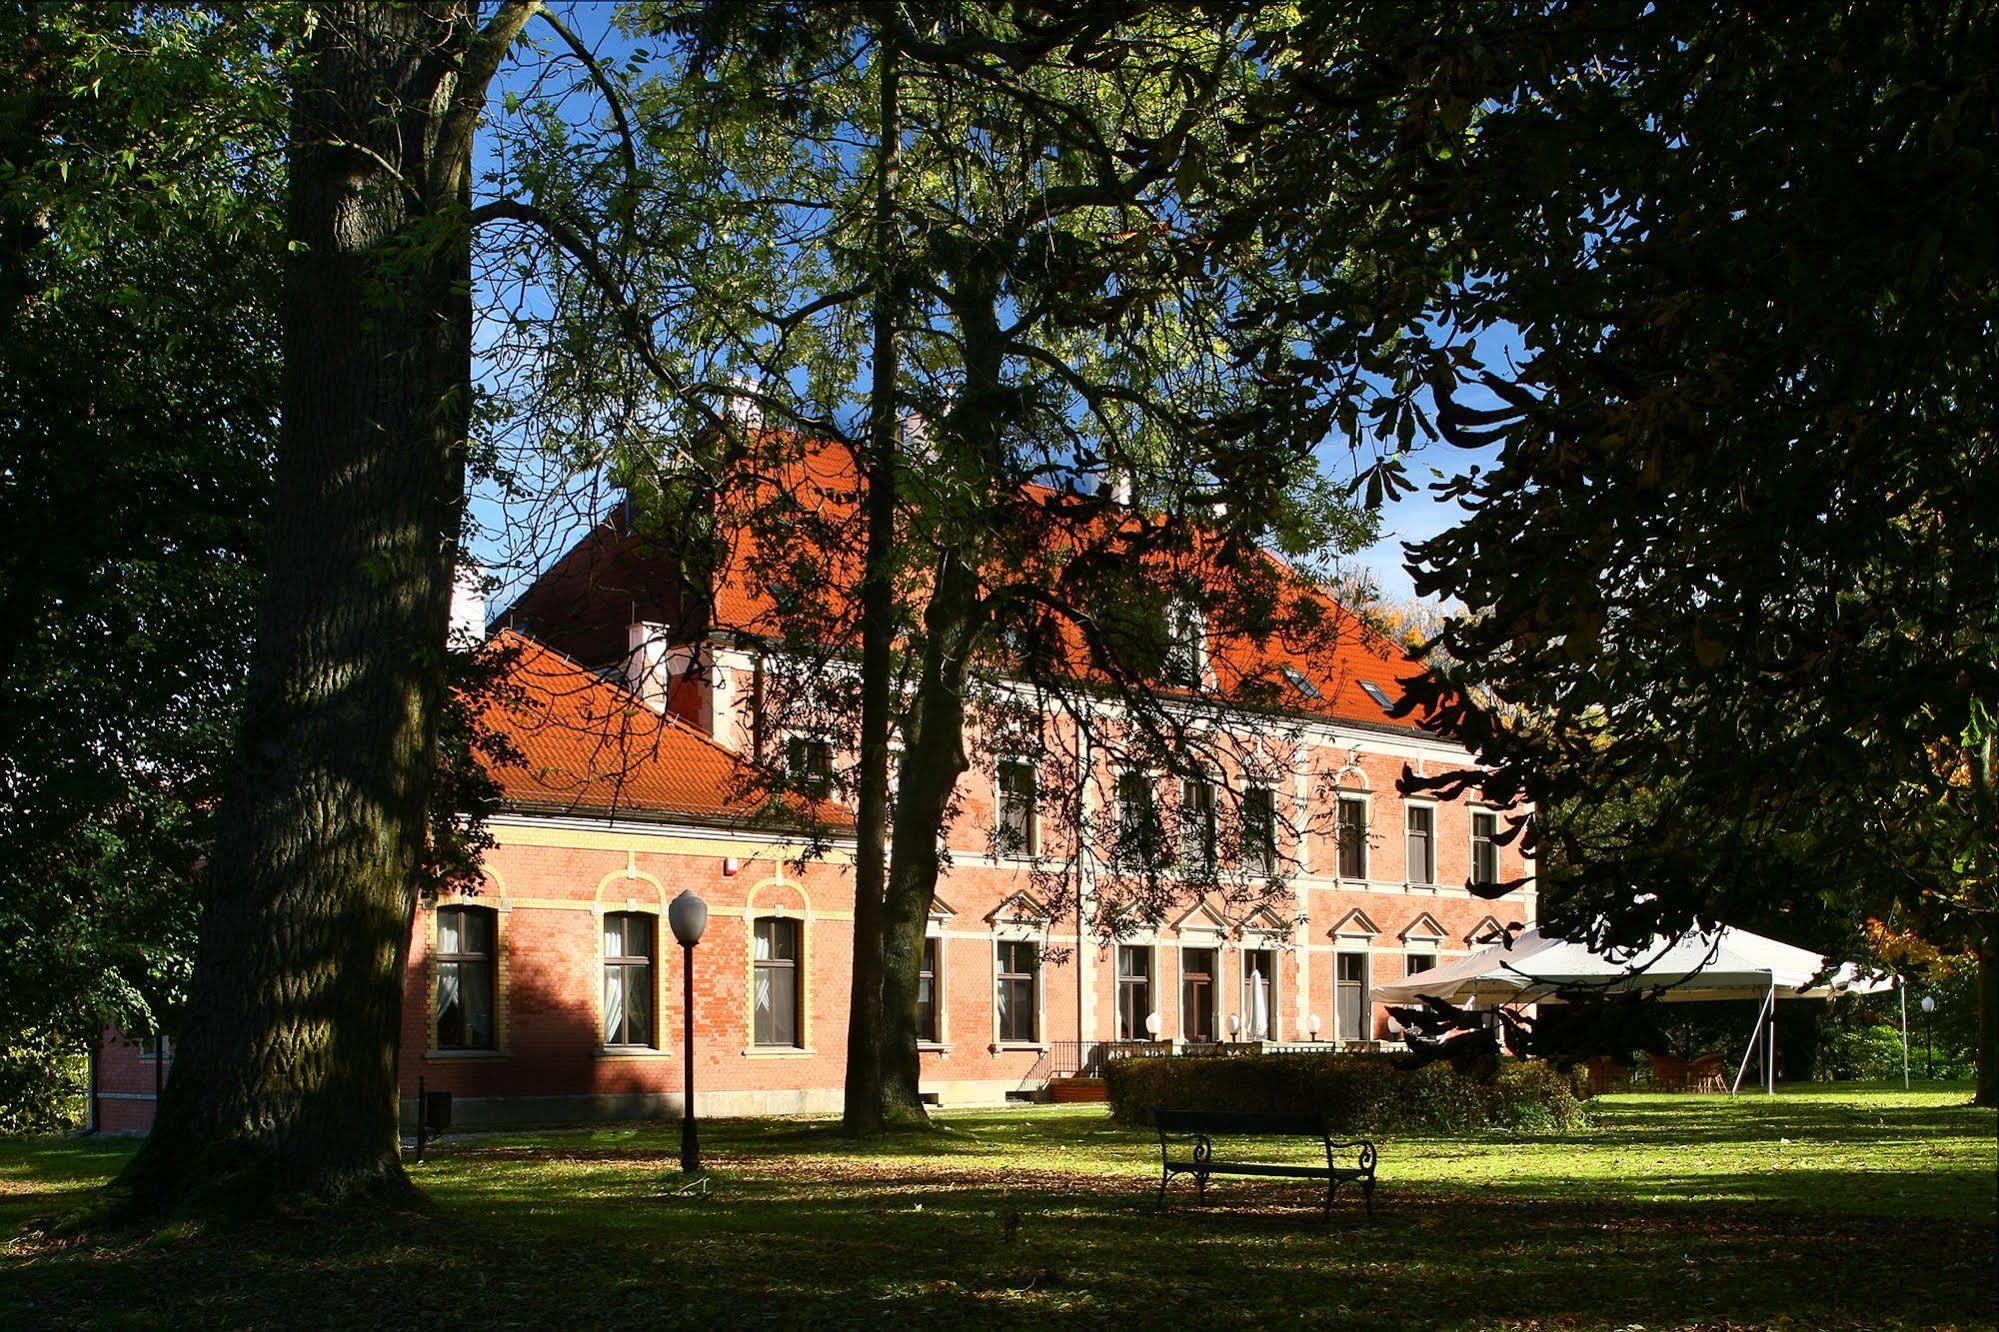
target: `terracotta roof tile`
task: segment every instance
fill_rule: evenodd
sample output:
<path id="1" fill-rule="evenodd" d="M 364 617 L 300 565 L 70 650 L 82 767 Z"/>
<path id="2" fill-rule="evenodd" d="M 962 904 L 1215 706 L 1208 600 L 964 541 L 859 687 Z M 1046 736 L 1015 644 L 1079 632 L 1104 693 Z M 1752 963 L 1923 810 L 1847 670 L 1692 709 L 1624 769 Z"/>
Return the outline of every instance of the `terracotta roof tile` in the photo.
<path id="1" fill-rule="evenodd" d="M 507 672 L 483 708 L 484 721 L 509 739 L 526 761 L 494 769 L 508 807 L 545 813 L 675 819 L 724 826 L 852 828 L 852 814 L 837 803 L 793 798 L 757 803 L 748 797 L 748 769 L 732 752 L 678 718 L 656 712 L 619 684 L 604 679 L 562 654 L 516 631 L 504 630 L 494 636 L 494 645 L 512 654 Z"/>

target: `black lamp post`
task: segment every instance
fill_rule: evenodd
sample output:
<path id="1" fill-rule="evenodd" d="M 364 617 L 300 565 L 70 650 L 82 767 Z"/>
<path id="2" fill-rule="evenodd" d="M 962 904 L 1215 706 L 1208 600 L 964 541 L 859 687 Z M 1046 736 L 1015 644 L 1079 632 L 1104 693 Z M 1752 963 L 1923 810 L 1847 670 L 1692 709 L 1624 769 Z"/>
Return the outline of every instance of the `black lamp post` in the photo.
<path id="1" fill-rule="evenodd" d="M 1919 1004 L 1924 1020 L 1925 1050 L 1925 1075 L 1927 1080 L 1934 1080 L 1933 1055 L 1933 1025 L 1932 1018 L 1937 1005 L 1933 995 L 1925 995 Z"/>
<path id="2" fill-rule="evenodd" d="M 695 948 L 707 924 L 708 908 L 703 899 L 690 891 L 683 891 L 668 906 L 669 927 L 684 950 L 684 1000 L 683 1011 L 684 1037 L 684 1089 L 681 1155 L 681 1167 L 684 1173 L 696 1173 L 700 1170 L 694 1096 L 694 1035 L 695 1013 L 693 970 Z"/>

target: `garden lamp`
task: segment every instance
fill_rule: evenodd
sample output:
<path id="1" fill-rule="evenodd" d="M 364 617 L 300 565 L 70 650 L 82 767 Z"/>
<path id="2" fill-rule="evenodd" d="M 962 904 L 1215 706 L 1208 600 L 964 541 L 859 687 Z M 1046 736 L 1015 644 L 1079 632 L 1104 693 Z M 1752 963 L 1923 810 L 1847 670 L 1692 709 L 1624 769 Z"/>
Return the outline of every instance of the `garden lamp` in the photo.
<path id="1" fill-rule="evenodd" d="M 1317 1042 L 1322 1026 L 1322 1019 L 1317 1013 L 1313 1013 L 1308 1016 L 1307 1023 L 1307 1030 L 1312 1040 Z"/>
<path id="2" fill-rule="evenodd" d="M 708 917 L 708 906 L 703 898 L 685 889 L 668 906 L 669 927 L 684 950 L 684 1057 L 684 1094 L 681 1154 L 681 1166 L 684 1173 L 696 1173 L 700 1170 L 694 1096 L 694 949 L 705 929 Z"/>
<path id="3" fill-rule="evenodd" d="M 1934 1079 L 1933 1052 L 1933 1025 L 1931 1020 L 1937 1006 L 1935 996 L 1926 994 L 1920 1002 L 1920 1009 L 1924 1017 L 1925 1057 L 1925 1079 Z"/>

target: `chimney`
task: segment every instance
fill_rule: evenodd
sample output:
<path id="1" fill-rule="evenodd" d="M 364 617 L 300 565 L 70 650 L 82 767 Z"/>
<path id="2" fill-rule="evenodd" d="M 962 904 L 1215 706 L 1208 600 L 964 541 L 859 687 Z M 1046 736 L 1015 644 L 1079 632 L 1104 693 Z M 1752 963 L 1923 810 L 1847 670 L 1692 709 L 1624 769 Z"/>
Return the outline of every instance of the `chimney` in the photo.
<path id="1" fill-rule="evenodd" d="M 764 423 L 764 414 L 758 398 L 763 392 L 763 384 L 745 375 L 737 374 L 730 377 L 731 388 L 723 392 L 722 414 L 733 423 L 749 429 L 761 428 Z"/>
<path id="2" fill-rule="evenodd" d="M 488 578 L 476 564 L 459 568 L 454 577 L 450 613 L 450 637 L 454 645 L 465 646 L 483 641 L 486 635 L 487 613 L 486 593 Z"/>

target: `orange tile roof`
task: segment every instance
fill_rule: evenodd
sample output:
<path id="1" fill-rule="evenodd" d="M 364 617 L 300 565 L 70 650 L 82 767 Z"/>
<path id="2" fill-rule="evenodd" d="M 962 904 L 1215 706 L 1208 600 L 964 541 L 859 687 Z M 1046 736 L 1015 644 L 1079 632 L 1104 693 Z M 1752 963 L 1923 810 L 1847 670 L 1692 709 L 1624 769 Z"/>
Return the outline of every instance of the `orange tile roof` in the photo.
<path id="1" fill-rule="evenodd" d="M 747 768 L 731 751 L 676 717 L 657 712 L 620 685 L 604 679 L 559 652 L 521 633 L 502 629 L 491 642 L 510 656 L 503 677 L 482 705 L 482 720 L 509 740 L 525 761 L 493 768 L 507 808 L 536 812 L 641 819 L 673 819 L 718 826 L 851 830 L 852 814 L 837 803 L 789 797 L 759 802 L 751 793 Z"/>
<path id="2" fill-rule="evenodd" d="M 1305 578 L 1293 573 L 1292 597 L 1315 604 L 1331 630 L 1299 642 L 1214 635 L 1208 645 L 1219 700 L 1273 707 L 1406 734 L 1422 731 L 1422 714 L 1394 718 L 1363 686 L 1375 685 L 1392 706 L 1404 693 L 1399 680 L 1423 673 L 1424 663 Z M 660 553 L 631 531 L 622 514 L 606 519 L 541 576 L 515 604 L 524 621 L 562 642 L 605 656 L 624 650 L 622 624 L 583 628 L 582 619 L 599 610 L 677 624 L 668 603 L 677 600 Z M 859 584 L 861 484 L 849 455 L 836 445 L 772 430 L 795 447 L 772 476 L 748 475 L 724 505 L 738 514 L 755 511 L 766 489 L 780 489 L 799 505 L 827 552 L 817 572 L 825 594 Z M 771 598 L 756 574 L 760 541 L 751 524 L 734 522 L 725 511 L 720 525 L 735 530 L 716 580 L 704 631 L 775 637 L 782 631 Z M 1024 486 L 1023 500 L 1047 516 L 1036 537 L 1055 556 L 1081 532 L 1142 531 L 1148 520 L 1128 509 L 1099 515 L 1075 529 L 1056 515 L 1080 498 L 1041 486 Z M 1065 652 L 1087 656 L 1079 636 L 1065 632 Z M 828 606 L 829 618 L 845 621 L 852 612 Z M 1290 566 L 1273 555 L 1270 560 L 1288 572 Z"/>

